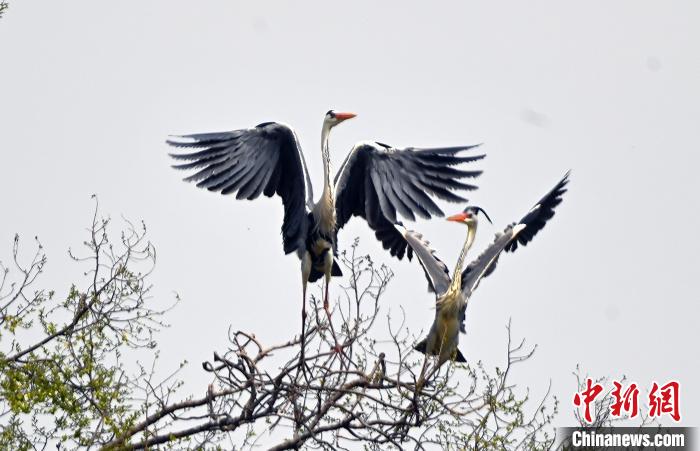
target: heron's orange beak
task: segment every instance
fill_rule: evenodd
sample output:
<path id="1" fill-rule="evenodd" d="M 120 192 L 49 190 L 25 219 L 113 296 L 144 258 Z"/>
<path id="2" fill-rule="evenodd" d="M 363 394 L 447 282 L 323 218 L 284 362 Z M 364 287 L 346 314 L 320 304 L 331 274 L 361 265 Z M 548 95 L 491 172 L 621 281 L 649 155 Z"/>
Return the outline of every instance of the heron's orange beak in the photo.
<path id="1" fill-rule="evenodd" d="M 467 214 L 463 212 L 461 212 L 446 218 L 449 221 L 460 222 L 464 222 L 467 218 Z"/>
<path id="2" fill-rule="evenodd" d="M 353 118 L 357 116 L 355 113 L 349 112 L 336 112 L 335 115 L 336 118 L 340 120 L 345 120 Z"/>

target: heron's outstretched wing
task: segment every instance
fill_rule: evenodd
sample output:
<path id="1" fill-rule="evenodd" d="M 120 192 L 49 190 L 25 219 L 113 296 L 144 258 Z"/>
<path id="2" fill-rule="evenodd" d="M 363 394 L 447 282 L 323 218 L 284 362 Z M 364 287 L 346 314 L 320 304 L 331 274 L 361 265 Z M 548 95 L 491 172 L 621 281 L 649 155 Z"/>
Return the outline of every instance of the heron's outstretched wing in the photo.
<path id="1" fill-rule="evenodd" d="M 517 249 L 517 243 L 526 244 L 545 226 L 546 222 L 554 216 L 554 208 L 561 203 L 563 194 L 567 191 L 566 186 L 569 181 L 569 171 L 563 178 L 518 222 L 510 225 L 501 233 L 496 235 L 494 242 L 476 259 L 470 263 L 462 273 L 462 292 L 469 296 L 476 288 L 481 279 L 492 273 L 495 268 L 502 251 L 512 252 Z"/>
<path id="2" fill-rule="evenodd" d="M 429 247 L 429 242 L 423 239 L 422 235 L 416 232 L 407 229 L 400 223 L 396 223 L 395 228 L 414 252 L 424 270 L 429 286 L 429 291 L 433 291 L 438 296 L 446 292 L 451 282 L 447 266 L 435 255 L 435 251 Z"/>
<path id="3" fill-rule="evenodd" d="M 515 251 L 518 241 L 523 245 L 532 240 L 536 233 L 540 231 L 554 214 L 554 209 L 562 200 L 562 195 L 567 191 L 565 187 L 568 183 L 569 171 L 563 178 L 517 223 L 510 224 L 502 233 L 497 233 L 494 242 L 466 267 L 461 276 L 462 302 L 460 309 L 460 332 L 465 332 L 464 320 L 468 300 L 482 279 L 492 273 L 495 269 L 502 251 Z"/>
<path id="4" fill-rule="evenodd" d="M 570 171 L 568 171 L 555 187 L 539 200 L 517 224 L 524 224 L 527 226 L 522 232 L 517 235 L 517 240 L 513 240 L 506 248 L 506 252 L 512 252 L 518 249 L 518 244 L 524 246 L 530 242 L 539 231 L 544 228 L 546 222 L 554 216 L 554 208 L 561 203 L 563 194 L 567 191 L 566 186 L 569 182 Z"/>
<path id="5" fill-rule="evenodd" d="M 469 171 L 457 169 L 456 165 L 482 159 L 485 155 L 459 156 L 461 152 L 469 150 L 477 146 L 470 146 L 424 149 L 409 148 L 400 150 L 380 143 L 366 142 L 355 145 L 347 156 L 335 178 L 337 229 L 341 228 L 354 216 L 363 217 L 374 231 L 376 236 L 391 253 L 401 259 L 406 249 L 403 237 L 393 226 L 397 219 L 397 213 L 413 221 L 416 215 L 425 218 L 445 215 L 434 202 L 433 197 L 453 202 L 465 201 L 452 191 L 477 189 L 475 185 L 461 182 L 460 179 L 477 177 L 482 171 Z M 411 251 L 406 252 L 410 260 Z"/>
<path id="6" fill-rule="evenodd" d="M 304 246 L 308 224 L 305 205 L 305 195 L 307 204 L 312 198 L 311 186 L 303 155 L 294 131 L 289 126 L 269 121 L 252 128 L 226 132 L 183 135 L 166 141 L 170 146 L 191 149 L 189 153 L 169 154 L 176 160 L 187 162 L 172 166 L 177 169 L 198 171 L 183 180 L 194 182 L 200 187 L 223 194 L 237 193 L 235 198 L 253 200 L 261 194 L 270 197 L 275 193 L 282 198 L 284 209 L 282 232 L 285 253 L 290 253 Z"/>

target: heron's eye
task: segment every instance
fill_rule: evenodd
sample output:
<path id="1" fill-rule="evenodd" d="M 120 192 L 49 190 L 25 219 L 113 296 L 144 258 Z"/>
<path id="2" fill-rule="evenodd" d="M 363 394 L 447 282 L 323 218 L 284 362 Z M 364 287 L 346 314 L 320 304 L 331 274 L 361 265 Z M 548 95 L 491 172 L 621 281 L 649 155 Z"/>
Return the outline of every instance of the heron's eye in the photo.
<path id="1" fill-rule="evenodd" d="M 466 218 L 470 218 L 472 217 L 472 213 L 470 212 L 468 212 L 465 214 Z"/>

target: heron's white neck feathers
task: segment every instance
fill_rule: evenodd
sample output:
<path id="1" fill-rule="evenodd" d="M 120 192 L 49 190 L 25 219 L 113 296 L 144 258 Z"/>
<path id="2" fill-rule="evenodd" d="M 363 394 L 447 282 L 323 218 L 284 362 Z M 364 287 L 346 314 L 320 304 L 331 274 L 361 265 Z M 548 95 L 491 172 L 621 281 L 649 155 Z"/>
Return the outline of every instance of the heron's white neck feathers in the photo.
<path id="1" fill-rule="evenodd" d="M 321 150 L 323 162 L 324 174 L 324 189 L 331 189 L 330 174 L 330 163 L 329 140 L 329 136 L 331 128 L 331 125 L 326 122 L 325 121 L 322 128 L 321 143 Z"/>
<path id="2" fill-rule="evenodd" d="M 320 230 L 326 233 L 332 233 L 335 231 L 336 223 L 335 202 L 333 188 L 330 175 L 331 167 L 329 147 L 328 143 L 331 126 L 328 122 L 324 122 L 322 130 L 321 145 L 324 174 L 324 185 L 322 194 L 313 211 L 317 223 Z"/>
<path id="3" fill-rule="evenodd" d="M 467 226 L 468 230 L 467 237 L 464 244 L 456 264 L 451 285 L 449 290 L 453 292 L 461 292 L 461 274 L 465 259 L 468 251 L 471 247 L 474 241 L 477 227 L 477 223 L 475 220 L 473 223 Z"/>

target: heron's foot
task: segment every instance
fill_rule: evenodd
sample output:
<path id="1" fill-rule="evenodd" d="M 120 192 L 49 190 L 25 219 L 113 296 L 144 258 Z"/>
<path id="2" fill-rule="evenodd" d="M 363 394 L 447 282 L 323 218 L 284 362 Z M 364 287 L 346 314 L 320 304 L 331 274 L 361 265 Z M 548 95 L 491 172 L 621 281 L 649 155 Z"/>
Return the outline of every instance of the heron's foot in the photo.
<path id="1" fill-rule="evenodd" d="M 325 287 L 324 299 L 323 303 L 324 309 L 326 312 L 330 320 L 329 300 L 329 280 L 326 280 Z"/>

